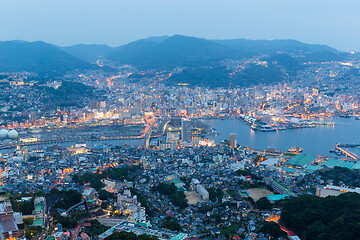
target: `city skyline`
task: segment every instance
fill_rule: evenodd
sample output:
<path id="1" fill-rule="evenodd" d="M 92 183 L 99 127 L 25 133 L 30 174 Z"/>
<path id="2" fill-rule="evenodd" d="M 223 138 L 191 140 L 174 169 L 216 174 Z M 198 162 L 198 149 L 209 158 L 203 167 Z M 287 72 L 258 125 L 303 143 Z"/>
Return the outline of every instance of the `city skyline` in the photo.
<path id="1" fill-rule="evenodd" d="M 1 1 L 0 30 L 0 240 L 14 239 L 69 240 L 198 240 L 202 239 L 237 240 L 334 240 L 360 239 L 360 79 L 360 33 L 353 27 L 360 24 L 357 9 L 360 4 L 352 0 L 341 1 L 237 0 L 126 0 L 51 0 Z"/>

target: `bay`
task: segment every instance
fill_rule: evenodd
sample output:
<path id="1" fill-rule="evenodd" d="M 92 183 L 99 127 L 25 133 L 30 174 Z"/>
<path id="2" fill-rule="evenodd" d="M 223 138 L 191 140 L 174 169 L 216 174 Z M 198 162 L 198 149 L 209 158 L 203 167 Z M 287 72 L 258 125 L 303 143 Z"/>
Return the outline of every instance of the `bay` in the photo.
<path id="1" fill-rule="evenodd" d="M 289 148 L 298 146 L 302 148 L 304 153 L 328 156 L 335 156 L 328 151 L 335 149 L 334 148 L 335 143 L 355 143 L 360 144 L 360 121 L 353 118 L 348 118 L 334 117 L 331 119 L 326 119 L 325 121 L 335 122 L 335 127 L 324 126 L 320 126 L 313 128 L 292 129 L 270 132 L 264 132 L 251 130 L 250 127 L 240 120 L 234 118 L 222 120 L 220 119 L 211 119 L 201 120 L 219 132 L 219 136 L 210 136 L 208 137 L 214 139 L 216 143 L 229 138 L 230 133 L 236 133 L 236 140 L 239 145 L 263 150 L 269 147 L 284 151 L 288 150 Z M 357 149 L 350 149 L 354 152 L 359 155 L 360 151 Z"/>

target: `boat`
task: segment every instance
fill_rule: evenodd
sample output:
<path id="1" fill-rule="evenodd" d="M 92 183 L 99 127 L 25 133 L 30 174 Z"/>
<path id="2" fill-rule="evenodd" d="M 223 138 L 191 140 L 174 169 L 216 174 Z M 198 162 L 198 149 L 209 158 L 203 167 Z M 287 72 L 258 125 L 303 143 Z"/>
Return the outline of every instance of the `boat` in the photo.
<path id="1" fill-rule="evenodd" d="M 283 126 L 279 126 L 278 128 L 277 126 L 277 130 L 286 130 L 287 128 Z"/>
<path id="2" fill-rule="evenodd" d="M 358 120 L 360 120 L 360 115 L 355 115 L 355 119 Z"/>
<path id="3" fill-rule="evenodd" d="M 346 113 L 342 114 L 340 114 L 340 117 L 345 118 L 349 118 L 352 116 L 350 114 Z"/>
<path id="4" fill-rule="evenodd" d="M 272 126 L 267 125 L 263 125 L 261 126 L 260 126 L 259 130 L 265 132 L 276 131 L 276 129 L 271 127 Z"/>
<path id="5" fill-rule="evenodd" d="M 304 150 L 298 146 L 297 147 L 293 147 L 289 149 L 288 148 L 288 152 L 295 153 L 300 153 Z"/>
<path id="6" fill-rule="evenodd" d="M 216 136 L 218 136 L 220 133 L 214 128 L 212 128 L 210 129 L 211 133 L 212 134 Z"/>

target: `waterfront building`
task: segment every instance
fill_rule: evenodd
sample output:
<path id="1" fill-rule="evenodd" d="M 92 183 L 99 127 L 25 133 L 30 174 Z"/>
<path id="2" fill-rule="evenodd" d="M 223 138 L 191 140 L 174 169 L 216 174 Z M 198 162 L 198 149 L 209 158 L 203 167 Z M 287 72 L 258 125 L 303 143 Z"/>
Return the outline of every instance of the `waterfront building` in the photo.
<path id="1" fill-rule="evenodd" d="M 314 155 L 301 153 L 293 157 L 288 161 L 287 160 L 286 165 L 290 165 L 294 167 L 297 167 L 304 168 L 310 164 L 315 160 L 318 158 Z"/>
<path id="2" fill-rule="evenodd" d="M 235 148 L 237 145 L 236 138 L 236 134 L 234 133 L 230 133 L 230 142 L 229 140 L 230 147 Z"/>
<path id="3" fill-rule="evenodd" d="M 190 119 L 185 118 L 181 118 L 181 138 L 182 142 L 192 142 L 192 123 Z"/>

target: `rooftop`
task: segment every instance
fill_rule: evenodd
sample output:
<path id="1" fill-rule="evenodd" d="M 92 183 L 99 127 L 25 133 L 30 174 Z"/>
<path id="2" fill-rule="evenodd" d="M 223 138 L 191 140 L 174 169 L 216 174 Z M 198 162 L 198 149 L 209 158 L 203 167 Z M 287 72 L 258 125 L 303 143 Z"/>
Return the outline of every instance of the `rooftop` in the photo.
<path id="1" fill-rule="evenodd" d="M 318 158 L 314 155 L 301 153 L 290 159 L 287 163 L 287 164 L 301 166 L 301 167 L 305 167 L 307 165 L 315 159 Z"/>
<path id="2" fill-rule="evenodd" d="M 112 228 L 108 230 L 99 236 L 100 237 L 107 237 L 111 235 L 115 231 L 119 231 L 132 232 L 136 234 L 136 235 L 140 235 L 144 234 L 158 237 L 159 239 L 170 240 L 182 240 L 186 238 L 187 234 L 175 232 L 170 230 L 165 229 L 161 229 L 153 227 L 149 227 L 149 225 L 129 222 L 125 221 L 123 221 Z"/>
<path id="3" fill-rule="evenodd" d="M 274 195 L 266 195 L 266 196 L 269 200 L 274 202 L 277 201 L 285 199 L 290 197 L 290 195 L 286 194 L 278 194 Z"/>

